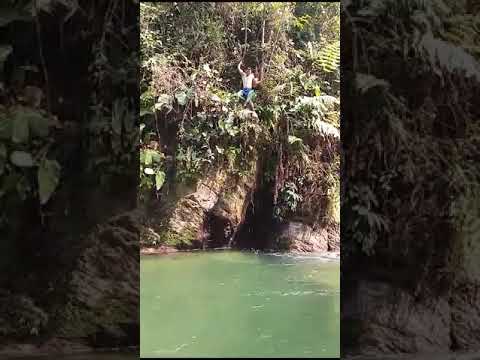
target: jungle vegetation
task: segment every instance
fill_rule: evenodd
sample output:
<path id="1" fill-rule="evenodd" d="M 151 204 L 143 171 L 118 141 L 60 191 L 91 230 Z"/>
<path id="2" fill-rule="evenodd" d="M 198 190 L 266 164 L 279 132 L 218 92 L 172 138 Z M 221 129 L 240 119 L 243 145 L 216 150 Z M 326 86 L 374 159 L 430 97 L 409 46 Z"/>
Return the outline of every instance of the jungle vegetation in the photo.
<path id="1" fill-rule="evenodd" d="M 221 167 L 241 176 L 255 155 L 267 159 L 263 178 L 274 183 L 275 218 L 285 219 L 295 214 L 308 214 L 316 224 L 339 223 L 340 179 L 340 155 L 338 142 L 331 139 L 339 137 L 340 119 L 340 3 L 299 2 L 295 3 L 140 3 L 141 45 L 141 80 L 140 201 L 153 197 L 161 201 L 173 183 L 193 183 L 210 169 Z M 253 69 L 262 82 L 256 90 L 255 109 L 258 120 L 242 117 L 243 102 L 234 95 L 242 87 L 237 65 L 241 61 Z M 159 135 L 165 127 L 172 129 L 168 138 Z"/>

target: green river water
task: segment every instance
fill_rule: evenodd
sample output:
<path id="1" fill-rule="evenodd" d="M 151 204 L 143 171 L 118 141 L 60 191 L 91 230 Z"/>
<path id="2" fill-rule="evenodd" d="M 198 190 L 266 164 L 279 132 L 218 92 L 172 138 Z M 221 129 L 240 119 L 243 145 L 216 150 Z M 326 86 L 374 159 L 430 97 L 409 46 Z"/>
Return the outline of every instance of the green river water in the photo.
<path id="1" fill-rule="evenodd" d="M 272 254 L 258 254 L 247 252 L 222 251 L 218 252 L 183 253 L 164 256 L 145 256 L 141 258 L 141 326 L 140 357 L 339 357 L 340 347 L 340 270 L 339 261 L 326 259 L 319 256 L 299 256 Z"/>

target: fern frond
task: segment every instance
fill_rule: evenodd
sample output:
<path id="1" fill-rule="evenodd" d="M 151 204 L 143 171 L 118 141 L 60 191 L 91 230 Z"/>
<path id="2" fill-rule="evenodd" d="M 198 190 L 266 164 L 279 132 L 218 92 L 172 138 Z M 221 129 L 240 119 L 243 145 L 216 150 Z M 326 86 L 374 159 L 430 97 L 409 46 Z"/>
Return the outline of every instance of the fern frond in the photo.
<path id="1" fill-rule="evenodd" d="M 318 52 L 315 60 L 314 64 L 319 67 L 325 72 L 329 73 L 335 71 L 339 67 L 340 63 L 340 42 L 338 41 L 334 43 L 329 44 Z"/>

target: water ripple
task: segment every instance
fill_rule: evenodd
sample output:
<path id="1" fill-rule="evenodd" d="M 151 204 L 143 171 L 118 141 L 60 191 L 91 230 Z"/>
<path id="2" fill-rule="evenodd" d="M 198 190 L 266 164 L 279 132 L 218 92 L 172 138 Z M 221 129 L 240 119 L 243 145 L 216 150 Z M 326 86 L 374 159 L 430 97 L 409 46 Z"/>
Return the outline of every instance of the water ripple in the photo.
<path id="1" fill-rule="evenodd" d="M 259 296 L 263 297 L 268 294 L 268 295 L 291 296 L 304 296 L 311 295 L 324 296 L 335 295 L 339 293 L 339 290 L 305 290 L 301 291 L 295 290 L 297 291 L 272 291 L 268 292 L 260 291 L 243 294 L 240 296 Z M 265 299 L 270 300 L 269 296 Z"/>

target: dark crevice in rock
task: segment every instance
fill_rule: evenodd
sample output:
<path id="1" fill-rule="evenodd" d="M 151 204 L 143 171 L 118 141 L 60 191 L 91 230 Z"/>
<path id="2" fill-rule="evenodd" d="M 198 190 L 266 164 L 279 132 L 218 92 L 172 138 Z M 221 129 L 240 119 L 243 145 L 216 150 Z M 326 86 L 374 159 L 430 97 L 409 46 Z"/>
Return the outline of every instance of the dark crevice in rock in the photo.
<path id="1" fill-rule="evenodd" d="M 243 221 L 233 240 L 234 247 L 241 249 L 252 249 L 265 250 L 271 247 L 271 237 L 272 231 L 277 225 L 274 216 L 274 191 L 275 185 L 274 181 L 265 179 L 265 169 L 269 160 L 267 156 L 266 158 L 259 160 L 256 177 L 256 182 L 257 186 L 253 190 L 252 196 L 247 205 Z"/>
<path id="2" fill-rule="evenodd" d="M 210 212 L 207 216 L 206 227 L 207 238 L 204 243 L 207 245 L 203 248 L 217 248 L 222 247 L 229 246 L 234 232 L 234 226 L 228 218 L 218 214 L 214 212 Z"/>
<path id="3" fill-rule="evenodd" d="M 455 333 L 454 325 L 453 325 L 455 321 L 453 314 L 451 310 L 450 319 L 450 329 L 449 333 L 450 339 L 450 351 L 457 351 L 461 349 L 461 347 L 460 347 L 457 339 Z M 452 309 L 453 302 L 451 297 L 449 303 L 450 309 Z"/>

